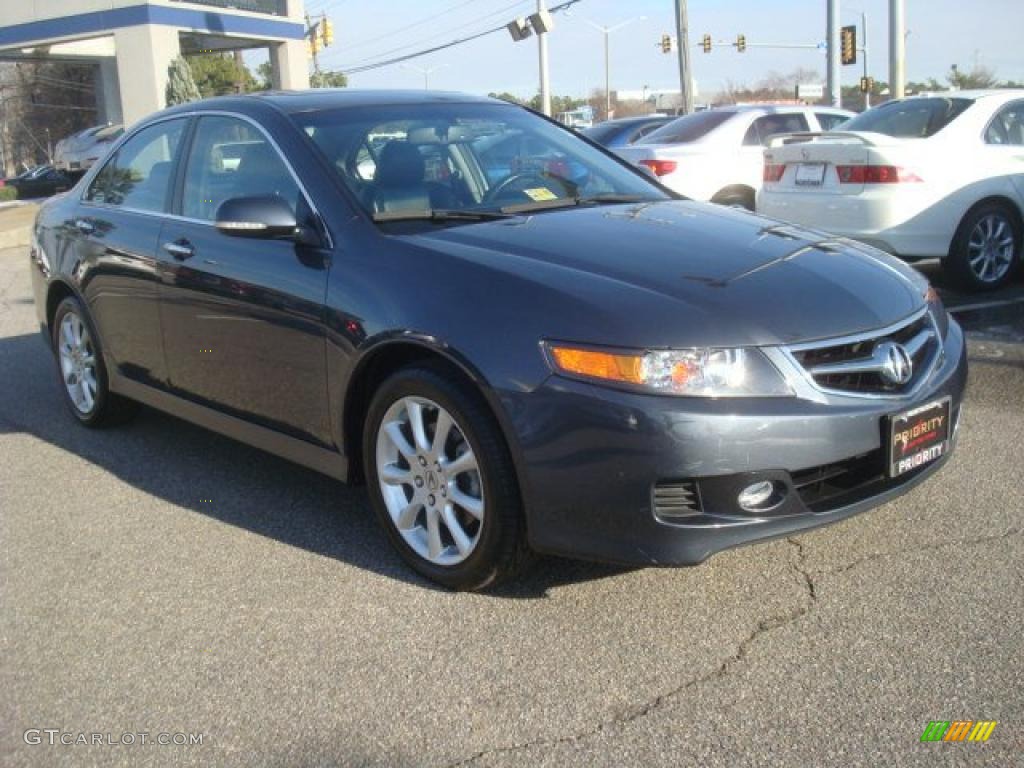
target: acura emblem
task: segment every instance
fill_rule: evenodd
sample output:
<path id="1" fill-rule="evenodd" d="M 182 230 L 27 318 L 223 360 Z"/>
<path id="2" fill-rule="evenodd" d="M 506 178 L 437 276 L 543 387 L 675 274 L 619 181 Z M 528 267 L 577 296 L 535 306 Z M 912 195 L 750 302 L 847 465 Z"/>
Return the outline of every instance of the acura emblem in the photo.
<path id="1" fill-rule="evenodd" d="M 913 361 L 903 346 L 897 343 L 887 341 L 877 345 L 874 350 L 874 356 L 879 363 L 881 376 L 890 383 L 902 385 L 910 381 L 913 373 Z"/>

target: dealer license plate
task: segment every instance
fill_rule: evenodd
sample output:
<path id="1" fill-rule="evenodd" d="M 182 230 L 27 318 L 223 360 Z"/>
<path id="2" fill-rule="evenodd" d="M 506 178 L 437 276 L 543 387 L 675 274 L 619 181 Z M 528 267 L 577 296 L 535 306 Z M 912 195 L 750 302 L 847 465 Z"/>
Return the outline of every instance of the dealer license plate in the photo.
<path id="1" fill-rule="evenodd" d="M 825 172 L 825 164 L 821 163 L 802 163 L 797 165 L 795 179 L 796 185 L 815 186 L 819 186 L 823 183 Z"/>
<path id="2" fill-rule="evenodd" d="M 949 397 L 911 410 L 891 416 L 889 422 L 889 477 L 897 477 L 939 459 L 949 451 L 951 404 Z"/>

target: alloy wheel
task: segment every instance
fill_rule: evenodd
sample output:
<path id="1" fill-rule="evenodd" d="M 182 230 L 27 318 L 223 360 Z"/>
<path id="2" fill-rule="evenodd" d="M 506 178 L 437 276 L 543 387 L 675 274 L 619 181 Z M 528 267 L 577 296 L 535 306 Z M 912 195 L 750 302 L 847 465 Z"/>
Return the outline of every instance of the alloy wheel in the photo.
<path id="1" fill-rule="evenodd" d="M 1012 226 L 1004 215 L 997 213 L 989 213 L 977 221 L 971 232 L 967 247 L 968 253 L 968 262 L 973 273 L 983 283 L 993 283 L 1002 279 L 1011 267 L 1014 255 L 1015 245 Z"/>
<path id="2" fill-rule="evenodd" d="M 400 399 L 390 406 L 380 424 L 376 439 L 376 462 L 379 487 L 391 521 L 409 546 L 422 558 L 435 565 L 450 566 L 463 562 L 476 548 L 483 527 L 485 508 L 482 478 L 478 461 L 463 430 L 448 411 L 436 403 L 423 397 L 408 396 Z"/>
<path id="3" fill-rule="evenodd" d="M 76 410 L 83 415 L 91 413 L 95 406 L 98 386 L 97 382 L 95 349 L 87 327 L 81 317 L 74 312 L 68 312 L 62 317 L 59 334 L 58 349 L 62 378 L 67 392 Z"/>

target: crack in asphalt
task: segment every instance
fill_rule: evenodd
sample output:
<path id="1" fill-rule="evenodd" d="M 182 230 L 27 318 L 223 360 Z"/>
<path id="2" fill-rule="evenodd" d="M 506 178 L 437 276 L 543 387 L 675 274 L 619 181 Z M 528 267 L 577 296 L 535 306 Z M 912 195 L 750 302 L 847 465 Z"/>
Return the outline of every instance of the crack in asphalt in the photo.
<path id="1" fill-rule="evenodd" d="M 736 651 L 715 668 L 705 674 L 688 680 L 670 691 L 660 694 L 644 704 L 578 733 L 558 738 L 539 739 L 506 746 L 482 750 L 448 765 L 447 768 L 459 768 L 473 764 L 482 759 L 537 747 L 555 747 L 579 742 L 598 735 L 611 728 L 630 724 L 656 711 L 687 690 L 697 686 L 726 676 L 734 666 L 742 662 L 748 657 L 750 649 L 761 635 L 792 623 L 810 613 L 819 600 L 813 573 L 806 566 L 807 554 L 805 544 L 796 537 L 788 537 L 785 541 L 795 549 L 796 556 L 791 567 L 804 586 L 806 599 L 802 604 L 788 611 L 760 620 L 756 626 L 736 647 Z M 958 546 L 972 546 L 1023 534 L 1024 528 L 1011 528 L 999 534 L 947 541 L 889 552 L 874 553 L 858 559 L 838 568 L 815 572 L 819 575 L 828 576 L 846 572 L 865 563 L 891 557 Z"/>
<path id="2" fill-rule="evenodd" d="M 539 747 L 552 747 L 576 743 L 597 735 L 608 729 L 630 724 L 651 714 L 685 691 L 700 685 L 726 676 L 734 666 L 742 662 L 748 657 L 751 647 L 761 635 L 792 623 L 809 613 L 817 601 L 816 588 L 810 572 L 804 567 L 805 553 L 803 544 L 793 537 L 786 541 L 796 549 L 796 559 L 790 566 L 805 588 L 806 601 L 790 610 L 760 620 L 752 631 L 737 644 L 735 652 L 723 660 L 719 666 L 704 674 L 688 680 L 682 684 L 623 714 L 602 722 L 587 730 L 561 738 L 536 740 L 512 745 L 483 750 L 450 764 L 446 768 L 458 768 L 472 764 L 484 758 Z"/>
<path id="3" fill-rule="evenodd" d="M 832 575 L 844 573 L 863 564 L 887 558 L 960 546 L 969 546 L 996 541 L 1024 534 L 1024 528 L 1018 527 L 1012 527 L 1002 532 L 1002 533 L 963 539 L 957 539 L 884 552 L 876 552 L 857 559 L 839 567 L 818 572 L 823 575 Z"/>

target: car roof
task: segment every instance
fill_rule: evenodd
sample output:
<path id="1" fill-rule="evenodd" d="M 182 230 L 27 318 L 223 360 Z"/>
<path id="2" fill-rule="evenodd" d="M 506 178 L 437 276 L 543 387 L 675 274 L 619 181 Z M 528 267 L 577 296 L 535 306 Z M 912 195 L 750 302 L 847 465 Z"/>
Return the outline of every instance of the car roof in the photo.
<path id="1" fill-rule="evenodd" d="M 663 120 L 670 121 L 676 118 L 673 116 L 669 116 L 655 113 L 647 115 L 638 115 L 620 118 L 616 118 L 596 123 L 594 127 L 602 125 L 624 125 L 637 122 L 645 122 L 655 120 Z"/>
<path id="2" fill-rule="evenodd" d="M 990 97 L 1005 97 L 1018 98 L 1024 96 L 1024 89 L 1016 88 L 998 88 L 994 89 L 953 90 L 939 91 L 926 91 L 904 97 L 907 99 L 920 98 L 959 98 L 973 100 Z"/>
<path id="3" fill-rule="evenodd" d="M 838 113 L 851 113 L 847 110 L 829 105 L 790 105 L 768 104 L 743 104 L 739 105 L 727 105 L 719 107 L 714 107 L 712 111 L 742 113 L 756 111 L 768 114 L 777 113 L 783 113 L 800 112 L 808 110 L 817 111 L 830 111 Z"/>
<path id="4" fill-rule="evenodd" d="M 471 103 L 510 104 L 502 100 L 457 92 L 413 90 L 327 88 L 298 91 L 270 91 L 210 98 L 179 105 L 166 110 L 162 115 L 208 109 L 229 109 L 243 111 L 261 104 L 271 105 L 286 113 L 310 112 L 329 109 L 410 104 L 451 103 Z"/>

